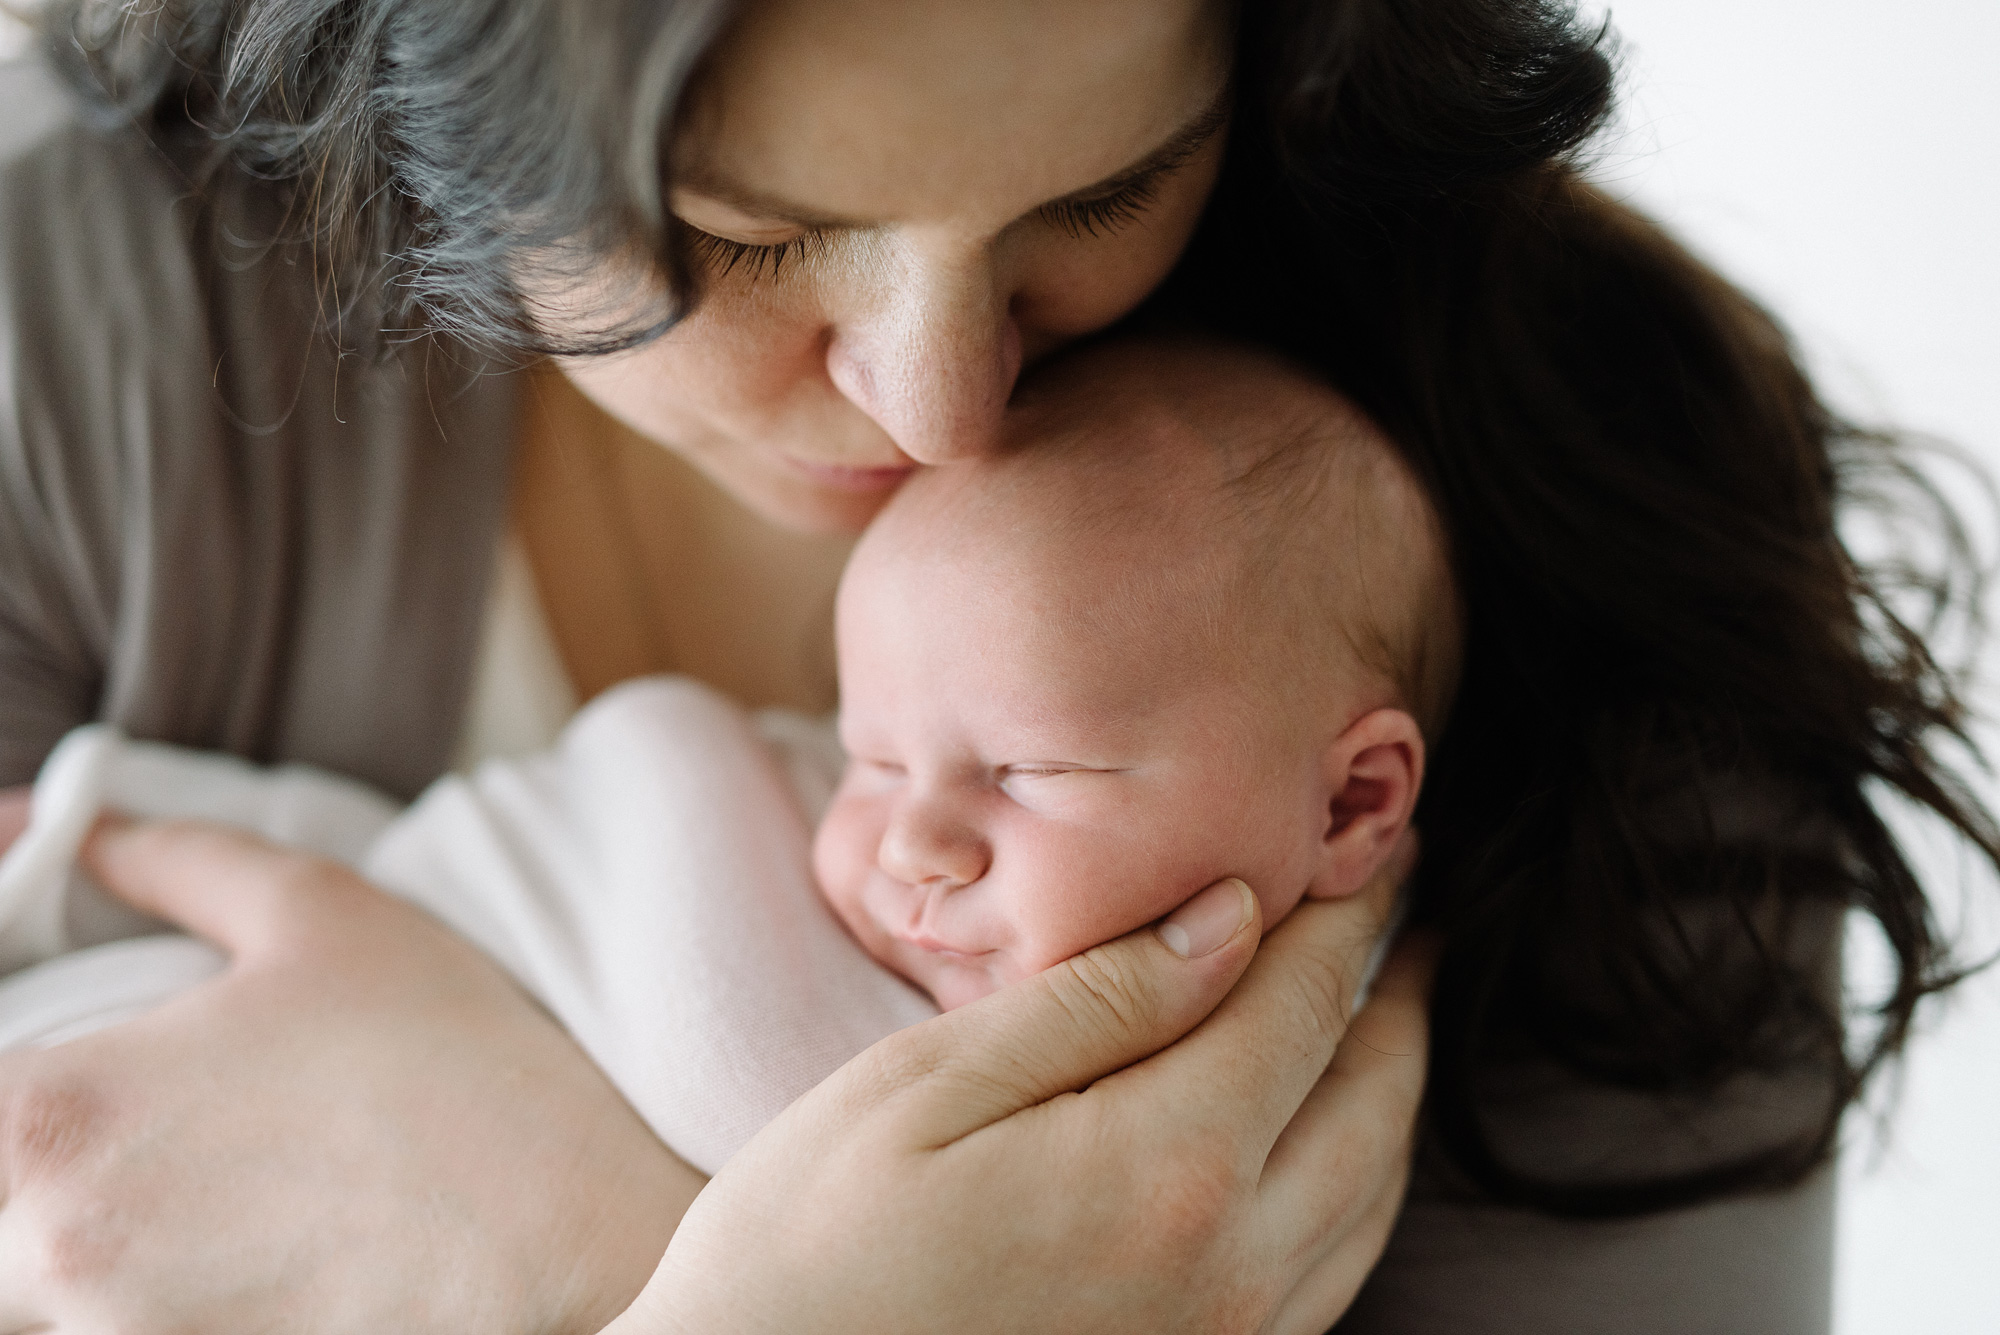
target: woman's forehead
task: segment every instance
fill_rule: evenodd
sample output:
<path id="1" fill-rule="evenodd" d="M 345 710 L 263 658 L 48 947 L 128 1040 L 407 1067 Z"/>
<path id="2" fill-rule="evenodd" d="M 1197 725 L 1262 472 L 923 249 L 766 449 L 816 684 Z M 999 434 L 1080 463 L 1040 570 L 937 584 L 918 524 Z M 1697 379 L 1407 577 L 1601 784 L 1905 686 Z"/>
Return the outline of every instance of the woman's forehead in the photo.
<path id="1" fill-rule="evenodd" d="M 795 206 L 802 216 L 867 223 L 943 219 L 973 212 L 1010 216 L 1116 175 L 1155 150 L 1214 106 L 1227 77 L 1229 47 L 1225 6 L 1205 0 L 764 0 L 752 4 L 715 51 L 689 105 L 675 152 L 682 182 L 695 189 Z"/>

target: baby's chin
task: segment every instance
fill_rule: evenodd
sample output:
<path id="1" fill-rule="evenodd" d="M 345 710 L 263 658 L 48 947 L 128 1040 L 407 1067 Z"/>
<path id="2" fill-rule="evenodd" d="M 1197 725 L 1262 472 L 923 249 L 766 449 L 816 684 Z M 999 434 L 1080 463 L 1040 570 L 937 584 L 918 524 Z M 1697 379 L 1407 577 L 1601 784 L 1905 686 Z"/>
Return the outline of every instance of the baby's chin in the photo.
<path id="1" fill-rule="evenodd" d="M 905 947 L 906 954 L 901 958 L 882 961 L 929 995 L 942 1011 L 950 1011 L 998 991 L 1011 977 L 998 952 L 966 959 L 952 959 L 911 947 Z"/>

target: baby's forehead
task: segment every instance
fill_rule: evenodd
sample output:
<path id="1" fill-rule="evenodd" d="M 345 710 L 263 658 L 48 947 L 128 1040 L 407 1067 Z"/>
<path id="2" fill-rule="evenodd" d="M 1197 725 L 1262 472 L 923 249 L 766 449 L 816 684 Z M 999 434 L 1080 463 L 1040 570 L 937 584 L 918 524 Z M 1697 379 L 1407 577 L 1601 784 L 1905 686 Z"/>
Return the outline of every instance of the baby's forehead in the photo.
<path id="1" fill-rule="evenodd" d="M 1068 638 L 1139 654 L 1178 650 L 1191 662 L 1264 658 L 1260 673 L 1322 683 L 1336 703 L 1356 680 L 1386 677 L 1442 708 L 1453 672 L 1426 665 L 1456 663 L 1456 603 L 1441 528 L 1420 483 L 1382 432 L 1342 395 L 1275 358 L 1231 346 L 1129 340 L 1074 356 L 1024 382 L 1003 448 L 977 459 L 926 470 L 908 482 L 864 540 L 849 580 L 897 582 L 908 605 L 1001 607 L 1008 623 L 1061 653 Z"/>
<path id="2" fill-rule="evenodd" d="M 871 530 L 850 578 L 899 585 L 896 602 L 929 606 L 976 604 L 1015 632 L 1048 645 L 1052 658 L 1071 640 L 1118 646 L 1135 655 L 1211 646 L 1227 621 L 1236 626 L 1280 611 L 1248 569 L 1268 555 L 1270 531 L 1293 521 L 1269 503 L 1297 485 L 1287 474 L 1317 455 L 1313 443 L 1345 405 L 1298 373 L 1233 351 L 1202 358 L 1171 347 L 1158 355 L 1098 356 L 1025 394 L 1005 447 L 985 458 L 928 470 L 909 483 Z"/>
<path id="3" fill-rule="evenodd" d="M 1303 434 L 1325 434 L 1354 415 L 1344 399 L 1324 384 L 1271 355 L 1223 343 L 1145 340 L 1116 343 L 1087 350 L 1033 375 L 1018 393 L 1006 427 L 1004 447 L 981 462 L 1002 471 L 1019 469 L 1057 476 L 1067 473 L 1215 472 L 1219 477 L 1242 471 Z"/>
<path id="4" fill-rule="evenodd" d="M 1076 440 L 1048 438 L 1012 457 L 938 469 L 922 477 L 885 513 L 865 545 L 869 565 L 901 569 L 912 595 L 926 601 L 972 599 L 1014 610 L 1028 627 L 1043 619 L 1049 631 L 1078 627 L 1083 619 L 1112 616 L 1113 626 L 1133 631 L 1141 609 L 1148 623 L 1170 623 L 1194 611 L 1193 587 L 1230 560 L 1226 478 L 1215 454 L 1202 448 L 1186 422 L 1168 414 L 1127 414 L 1098 434 L 1089 426 L 1078 428 Z"/>
<path id="5" fill-rule="evenodd" d="M 959 525 L 978 523 L 1088 536 L 1103 528 L 1127 535 L 1200 523 L 1209 509 L 1231 502 L 1231 485 L 1310 437 L 1331 437 L 1337 425 L 1355 416 L 1338 394 L 1273 358 L 1231 347 L 1147 341 L 1093 349 L 1033 375 L 1010 409 L 1000 446 L 981 457 L 919 474 L 893 506 L 898 510 L 934 509 Z"/>
<path id="6" fill-rule="evenodd" d="M 1338 393 L 1272 357 L 1227 345 L 1144 341 L 1100 347 L 1035 375 L 1011 410 L 1003 446 L 986 456 L 919 474 L 889 508 L 887 537 L 917 546 L 942 546 L 962 558 L 981 550 L 993 557 L 1011 550 L 1042 561 L 1148 553 L 1164 569 L 1179 571 L 1241 560 L 1249 548 L 1306 538 L 1314 502 L 1367 454 L 1381 451 L 1371 426 Z"/>

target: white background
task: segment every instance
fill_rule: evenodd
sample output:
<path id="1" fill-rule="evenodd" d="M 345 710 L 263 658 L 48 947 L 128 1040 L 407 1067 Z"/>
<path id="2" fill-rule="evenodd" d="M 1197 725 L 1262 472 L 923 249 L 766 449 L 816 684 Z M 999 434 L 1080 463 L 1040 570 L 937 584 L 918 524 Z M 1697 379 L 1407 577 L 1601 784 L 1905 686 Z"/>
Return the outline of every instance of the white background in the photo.
<path id="1" fill-rule="evenodd" d="M 1608 9 L 1623 45 L 1625 105 L 1618 130 L 1603 145 L 1596 173 L 1616 191 L 1655 214 L 1789 321 L 1837 405 L 1865 420 L 1922 429 L 1958 443 L 2000 474 L 2000 55 L 2000 2 L 1981 0 L 1620 0 Z M 1865 1119 L 1851 1122 L 1843 1176 L 1837 1303 L 1838 1335 L 1992 1335 L 2000 1330 L 2000 970 L 1977 979 L 1935 1012 L 1910 1061 L 1884 1146 Z M 1925 864 L 1952 911 L 1967 871 L 1946 849 L 1931 847 Z M 1996 887 L 1975 876 L 1973 898 L 1991 908 Z M 1981 700 L 1989 717 L 2000 697 L 1991 672 Z M 1979 782 L 1989 803 L 2000 799 L 1989 776 Z M 2000 751 L 2000 733 L 1985 727 L 1988 750 Z"/>
<path id="2" fill-rule="evenodd" d="M 2000 474 L 2000 77 L 2000 2 L 1977 0 L 1609 0 L 1607 8 L 1625 49 L 1625 108 L 1596 168 L 1599 178 L 1664 221 L 1789 322 L 1837 406 L 1868 421 L 1906 426 L 1947 437 Z M 1836 1310 L 1839 1335 L 1993 1335 L 2000 1330 L 2000 971 L 1988 971 L 1939 1008 L 1913 1053 L 1883 1147 L 1866 1119 L 1850 1118 L 1842 1184 Z M 1941 910 L 1956 913 L 1968 869 L 1934 841 L 1923 860 Z M 1993 942 L 1997 892 L 1991 878 L 1969 877 L 1984 941 Z M 1990 719 L 2000 704 L 1995 648 L 1987 648 L 1981 706 Z M 2000 787 L 1987 775 L 1977 785 L 1989 804 L 2000 802 Z M 1988 753 L 2000 752 L 2000 729 L 1982 728 Z M 1989 616 L 2000 622 L 2000 597 L 1988 596 Z"/>

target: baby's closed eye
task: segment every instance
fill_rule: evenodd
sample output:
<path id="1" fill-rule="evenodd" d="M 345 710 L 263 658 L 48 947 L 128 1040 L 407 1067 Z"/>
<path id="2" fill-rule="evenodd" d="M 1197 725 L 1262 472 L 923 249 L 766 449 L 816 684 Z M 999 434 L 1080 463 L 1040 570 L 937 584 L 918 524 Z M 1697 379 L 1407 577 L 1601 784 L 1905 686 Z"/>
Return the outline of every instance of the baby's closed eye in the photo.
<path id="1" fill-rule="evenodd" d="M 904 783 L 908 777 L 907 767 L 900 762 L 851 754 L 841 780 L 841 790 L 853 794 L 886 792 Z"/>
<path id="2" fill-rule="evenodd" d="M 1122 768 L 1079 762 L 1041 761 L 1037 762 L 1019 762 L 1001 766 L 998 772 L 1002 779 L 1014 777 L 1039 778 L 1072 775 L 1098 775 L 1124 773 Z"/>
<path id="3" fill-rule="evenodd" d="M 1104 780 L 1128 772 L 1119 768 L 1068 762 L 1030 762 L 1003 766 L 996 771 L 997 786 L 1015 801 L 1030 805 L 1071 800 Z"/>

